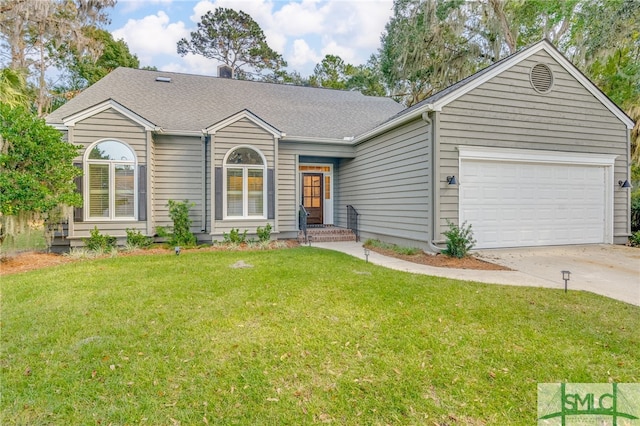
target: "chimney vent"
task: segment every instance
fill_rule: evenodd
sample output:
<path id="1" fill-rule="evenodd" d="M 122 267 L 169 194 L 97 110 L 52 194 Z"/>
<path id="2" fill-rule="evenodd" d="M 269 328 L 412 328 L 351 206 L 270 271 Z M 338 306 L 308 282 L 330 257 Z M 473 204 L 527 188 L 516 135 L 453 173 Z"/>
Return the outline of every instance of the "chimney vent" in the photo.
<path id="1" fill-rule="evenodd" d="M 226 65 L 222 65 L 218 66 L 218 76 L 221 78 L 233 78 L 233 70 L 230 66 Z"/>

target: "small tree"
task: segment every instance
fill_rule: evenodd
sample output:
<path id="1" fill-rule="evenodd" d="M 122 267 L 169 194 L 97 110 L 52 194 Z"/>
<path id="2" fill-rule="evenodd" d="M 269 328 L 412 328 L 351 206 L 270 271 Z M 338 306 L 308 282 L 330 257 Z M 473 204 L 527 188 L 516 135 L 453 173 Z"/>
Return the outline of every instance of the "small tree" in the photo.
<path id="1" fill-rule="evenodd" d="M 189 209 L 195 205 L 187 200 L 183 202 L 178 202 L 170 199 L 168 202 L 169 211 L 169 215 L 174 224 L 173 228 L 173 232 L 169 233 L 163 228 L 158 228 L 158 235 L 165 237 L 169 237 L 168 243 L 173 246 L 194 246 L 197 242 L 195 235 L 190 231 L 191 221 L 189 217 Z"/>
<path id="2" fill-rule="evenodd" d="M 177 43 L 177 52 L 183 56 L 189 53 L 201 55 L 207 58 L 217 60 L 231 67 L 237 75 L 242 75 L 246 78 L 250 72 L 241 68 L 246 65 L 259 73 L 265 69 L 276 71 L 287 65 L 282 56 L 268 46 L 265 35 L 260 27 L 251 16 L 244 12 L 226 8 L 216 8 L 214 12 L 209 11 L 201 17 L 197 31 L 190 33 L 191 40 L 184 38 Z"/>
<path id="3" fill-rule="evenodd" d="M 26 229 L 31 223 L 44 221 L 45 225 L 53 225 L 58 218 L 53 214 L 63 206 L 80 206 L 82 202 L 81 196 L 75 192 L 74 178 L 81 173 L 79 169 L 73 166 L 72 162 L 78 153 L 78 147 L 65 142 L 62 138 L 60 132 L 46 124 L 43 119 L 38 118 L 30 113 L 23 107 L 12 108 L 5 104 L 0 104 L 0 243 L 7 234 L 17 234 Z"/>

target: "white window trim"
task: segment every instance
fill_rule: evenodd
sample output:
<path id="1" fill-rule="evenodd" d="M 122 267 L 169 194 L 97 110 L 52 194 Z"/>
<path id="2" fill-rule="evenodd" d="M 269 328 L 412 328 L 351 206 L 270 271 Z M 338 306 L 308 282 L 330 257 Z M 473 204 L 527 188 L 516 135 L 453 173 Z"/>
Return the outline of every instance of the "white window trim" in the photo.
<path id="1" fill-rule="evenodd" d="M 617 155 L 582 153 L 559 151 L 542 151 L 526 149 L 482 147 L 466 146 L 458 146 L 459 155 L 458 168 L 458 174 L 462 177 L 463 160 L 483 160 L 517 162 L 597 166 L 605 168 L 605 212 L 604 237 L 605 243 L 613 244 L 614 220 L 613 216 L 614 194 L 614 165 Z M 458 201 L 458 211 L 460 220 L 463 221 L 463 201 L 460 197 Z M 459 186 L 465 185 L 461 178 Z"/>
<path id="2" fill-rule="evenodd" d="M 83 200 L 84 222 L 104 222 L 133 221 L 137 220 L 138 210 L 138 164 L 136 152 L 129 144 L 121 140 L 113 138 L 103 138 L 90 145 L 85 151 L 83 161 Z M 109 175 L 109 217 L 94 217 L 90 216 L 90 210 L 89 199 L 90 195 L 89 174 L 89 164 L 110 164 Z M 122 164 L 133 165 L 134 169 L 134 215 L 125 217 L 115 217 L 115 198 L 113 190 L 115 189 L 115 164 Z M 134 156 L 134 161 L 100 160 L 89 159 L 89 156 L 94 146 L 106 141 L 112 141 L 120 143 L 130 149 Z"/>
<path id="3" fill-rule="evenodd" d="M 267 219 L 268 205 L 267 207 L 268 197 L 268 189 L 267 182 L 268 176 L 266 159 L 260 150 L 250 145 L 238 145 L 228 150 L 223 159 L 223 220 L 246 220 Z M 227 172 L 228 168 L 235 169 L 243 169 L 243 216 L 229 216 L 227 213 Z M 248 169 L 262 169 L 263 173 L 263 215 L 248 215 L 249 196 L 248 185 Z M 241 148 L 245 148 L 250 149 L 257 153 L 261 158 L 263 163 L 262 165 L 227 164 L 228 156 L 234 151 Z"/>

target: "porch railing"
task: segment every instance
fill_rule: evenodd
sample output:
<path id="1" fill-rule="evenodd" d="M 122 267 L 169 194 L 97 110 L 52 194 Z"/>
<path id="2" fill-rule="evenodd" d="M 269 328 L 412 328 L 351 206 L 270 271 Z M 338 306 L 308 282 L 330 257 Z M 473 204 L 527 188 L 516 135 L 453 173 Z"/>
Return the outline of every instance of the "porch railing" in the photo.
<path id="1" fill-rule="evenodd" d="M 347 205 L 347 228 L 351 230 L 356 236 L 356 241 L 360 241 L 359 233 L 358 228 L 358 218 L 359 214 L 355 208 L 351 205 Z"/>
<path id="2" fill-rule="evenodd" d="M 307 225 L 307 219 L 309 215 L 309 214 L 305 208 L 302 204 L 300 204 L 299 215 L 299 230 L 303 231 L 304 238 L 304 242 L 308 244 Z"/>

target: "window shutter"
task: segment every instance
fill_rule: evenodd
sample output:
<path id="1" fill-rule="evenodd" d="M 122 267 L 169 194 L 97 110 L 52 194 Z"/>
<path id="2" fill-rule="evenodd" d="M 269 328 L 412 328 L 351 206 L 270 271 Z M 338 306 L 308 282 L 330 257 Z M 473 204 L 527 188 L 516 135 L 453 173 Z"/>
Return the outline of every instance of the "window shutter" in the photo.
<path id="1" fill-rule="evenodd" d="M 268 210 L 267 219 L 275 219 L 275 175 L 274 170 L 275 169 L 271 168 L 267 170 L 267 212 Z"/>
<path id="2" fill-rule="evenodd" d="M 147 165 L 139 165 L 138 168 L 138 221 L 147 221 L 147 174 L 146 176 L 147 169 Z"/>
<path id="3" fill-rule="evenodd" d="M 83 174 L 75 177 L 74 182 L 76 186 L 76 192 L 83 196 Z M 83 207 L 74 207 L 74 214 L 73 218 L 74 222 L 83 222 Z M 78 168 L 82 170 L 82 163 L 74 163 L 73 165 Z M 83 205 L 84 203 L 84 196 L 83 198 Z"/>
<path id="4" fill-rule="evenodd" d="M 223 172 L 222 167 L 215 167 L 215 220 L 223 220 Z"/>

